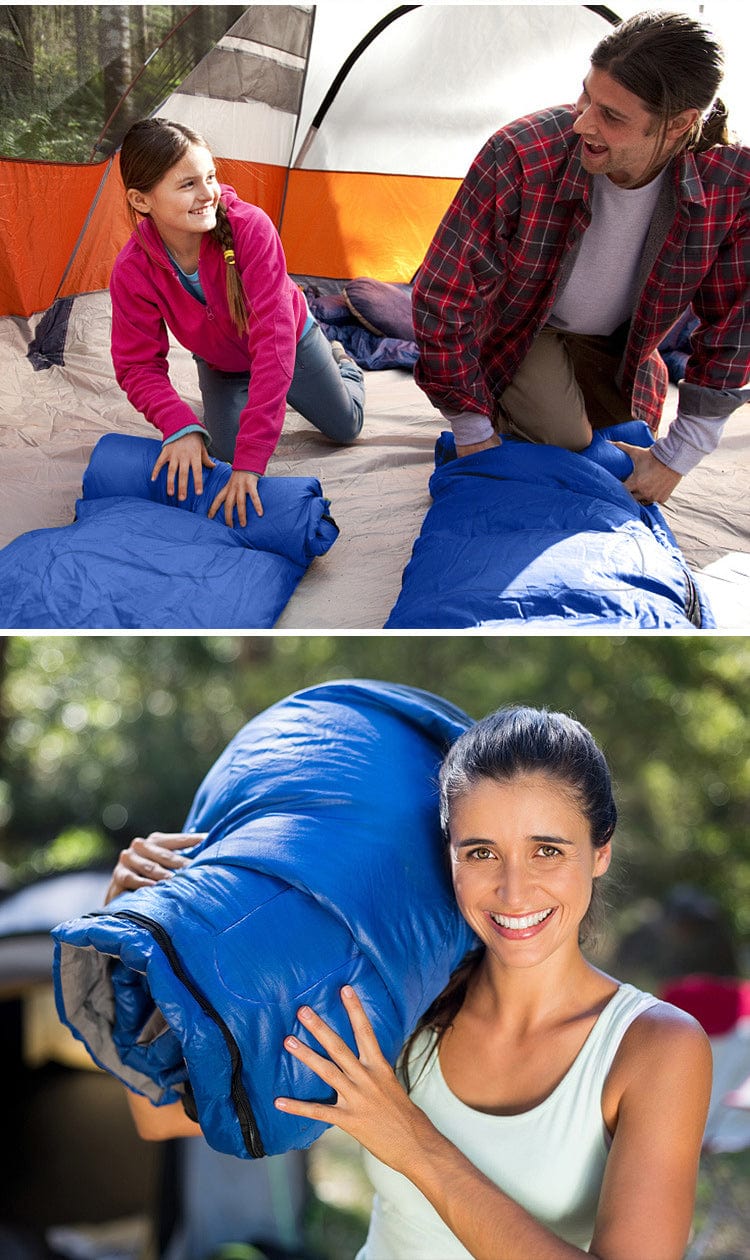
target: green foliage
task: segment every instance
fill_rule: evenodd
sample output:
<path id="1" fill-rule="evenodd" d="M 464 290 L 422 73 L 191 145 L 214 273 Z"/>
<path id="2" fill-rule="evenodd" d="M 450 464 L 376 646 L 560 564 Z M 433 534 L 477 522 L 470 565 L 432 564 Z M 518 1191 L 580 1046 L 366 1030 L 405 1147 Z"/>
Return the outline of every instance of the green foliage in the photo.
<path id="1" fill-rule="evenodd" d="M 79 827 L 68 827 L 48 844 L 33 849 L 23 863 L 19 872 L 22 880 L 68 871 L 88 868 L 106 859 L 110 854 L 109 846 L 102 832 L 98 829 Z"/>
<path id="2" fill-rule="evenodd" d="M 422 687 L 444 695 L 476 718 L 502 704 L 522 702 L 570 711 L 588 725 L 607 753 L 615 774 L 621 819 L 616 843 L 622 858 L 623 905 L 644 897 L 659 899 L 677 883 L 694 884 L 720 901 L 740 939 L 750 937 L 750 763 L 748 759 L 750 648 L 746 640 L 696 635 L 683 637 L 369 636 L 16 637 L 7 641 L 7 673 L 2 700 L 4 732 L 0 754 L 0 858 L 18 867 L 36 846 L 48 844 L 70 827 L 102 832 L 113 853 L 136 834 L 180 828 L 196 786 L 230 737 L 253 715 L 296 689 L 334 678 L 366 676 Z"/>
<path id="3" fill-rule="evenodd" d="M 130 123 L 153 112 L 173 92 L 207 52 L 244 12 L 244 6 L 127 5 L 123 6 L 68 5 L 0 6 L 0 150 L 5 157 L 80 163 L 99 160 L 116 149 Z"/>

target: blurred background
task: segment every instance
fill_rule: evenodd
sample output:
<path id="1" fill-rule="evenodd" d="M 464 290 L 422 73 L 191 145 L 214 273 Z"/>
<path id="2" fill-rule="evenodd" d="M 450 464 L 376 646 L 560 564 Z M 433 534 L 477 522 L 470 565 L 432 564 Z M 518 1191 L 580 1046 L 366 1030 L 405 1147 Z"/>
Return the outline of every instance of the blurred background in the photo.
<path id="1" fill-rule="evenodd" d="M 744 638 L 686 637 L 211 636 L 102 636 L 15 637 L 0 639 L 0 1044 L 6 1100 L 0 1174 L 0 1255 L 9 1260 L 125 1260 L 161 1256 L 171 1260 L 250 1260 L 262 1256 L 351 1260 L 366 1233 L 370 1196 L 353 1143 L 330 1132 L 307 1154 L 249 1163 L 218 1157 L 190 1142 L 146 1146 L 133 1135 L 119 1084 L 92 1068 L 56 1019 L 50 983 L 51 926 L 100 904 L 117 854 L 135 835 L 180 830 L 197 784 L 230 739 L 250 717 L 294 690 L 333 678 L 370 677 L 419 686 L 444 696 L 476 718 L 502 704 L 520 702 L 561 709 L 583 720 L 603 746 L 614 772 L 620 815 L 607 924 L 594 952 L 598 965 L 695 1011 L 713 1039 L 719 1084 L 709 1121 L 690 1259 L 750 1257 L 747 1205 L 750 1180 L 750 1104 L 725 1098 L 750 1076 L 750 782 L 750 647 Z"/>

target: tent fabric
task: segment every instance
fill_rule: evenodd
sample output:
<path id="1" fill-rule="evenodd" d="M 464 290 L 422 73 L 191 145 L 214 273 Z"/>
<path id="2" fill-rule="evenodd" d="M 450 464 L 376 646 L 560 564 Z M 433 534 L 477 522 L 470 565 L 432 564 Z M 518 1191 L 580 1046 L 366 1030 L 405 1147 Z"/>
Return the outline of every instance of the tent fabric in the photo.
<path id="1" fill-rule="evenodd" d="M 160 441 L 110 433 L 98 441 L 83 478 L 83 497 L 77 502 L 75 523 L 59 528 L 37 530 L 21 536 L 0 552 L 0 617 L 7 628 L 272 628 L 310 562 L 330 549 L 339 532 L 316 478 L 262 478 L 259 487 L 265 514 L 249 511 L 246 526 L 226 527 L 221 514 L 211 521 L 206 517 L 213 500 L 229 479 L 232 467 L 220 462 L 205 471 L 203 495 L 196 495 L 192 480 L 184 503 L 167 494 L 167 468 L 152 482 L 151 471 L 161 450 Z"/>
<path id="2" fill-rule="evenodd" d="M 715 623 L 658 506 L 641 507 L 620 483 L 633 471 L 630 457 L 606 439 L 610 438 L 646 447 L 652 440 L 644 423 L 634 422 L 598 432 L 590 446 L 581 454 L 504 438 L 501 446 L 456 460 L 452 435 L 444 434 L 437 448 L 438 466 L 429 484 L 433 500 L 404 573 L 402 589 L 385 629 L 496 627 L 508 622 L 547 626 L 563 623 L 678 630 L 713 627 Z"/>
<path id="3" fill-rule="evenodd" d="M 369 1 L 343 6 L 329 2 L 318 5 L 252 5 L 158 108 L 160 115 L 186 124 L 204 136 L 217 159 L 220 178 L 269 213 L 280 232 L 291 273 L 344 279 L 363 274 L 388 281 L 411 281 L 440 219 L 480 145 L 499 125 L 540 104 L 525 56 L 531 41 L 550 102 L 567 99 L 581 78 L 591 48 L 608 28 L 607 18 L 585 6 L 393 6 Z M 116 159 L 92 165 L 0 160 L 0 213 L 5 228 L 0 248 L 0 315 L 28 316 L 48 308 L 57 297 L 105 289 L 115 257 L 130 233 Z M 450 72 L 446 75 L 445 50 L 450 49 Z"/>
<path id="4" fill-rule="evenodd" d="M 392 5 L 362 0 L 357 5 L 327 0 L 319 5 L 252 5 L 160 105 L 159 112 L 201 132 L 219 161 L 219 177 L 269 213 L 280 230 L 290 270 L 297 275 L 343 279 L 364 275 L 391 282 L 411 282 L 443 213 L 479 148 L 499 126 L 543 106 L 569 101 L 577 92 L 592 49 L 616 17 L 605 5 Z M 56 298 L 105 288 L 114 258 L 129 234 L 116 159 L 91 166 L 0 160 L 0 206 L 6 235 L 0 246 L 0 313 L 27 317 L 48 307 Z M 728 83 L 731 118 L 743 124 L 744 65 L 741 78 Z M 624 3 L 619 13 L 635 12 L 638 4 Z"/>
<path id="5" fill-rule="evenodd" d="M 184 830 L 209 832 L 190 864 L 171 880 L 120 896 L 106 908 L 55 928 L 55 987 L 59 1016 L 100 1065 L 159 1106 L 189 1095 L 210 1146 L 231 1155 L 256 1157 L 308 1146 L 326 1126 L 276 1111 L 274 1096 L 331 1097 L 317 1079 L 282 1049 L 284 1035 L 307 1037 L 295 1016 L 300 1002 L 311 1004 L 353 1046 L 352 1033 L 338 994 L 342 984 L 351 983 L 360 994 L 387 1057 L 393 1062 L 407 1036 L 474 940 L 458 911 L 442 858 L 435 782 L 438 765 L 450 743 L 471 723 L 449 702 L 418 689 L 366 680 L 332 682 L 294 694 L 253 719 L 237 735 L 198 788 Z"/>

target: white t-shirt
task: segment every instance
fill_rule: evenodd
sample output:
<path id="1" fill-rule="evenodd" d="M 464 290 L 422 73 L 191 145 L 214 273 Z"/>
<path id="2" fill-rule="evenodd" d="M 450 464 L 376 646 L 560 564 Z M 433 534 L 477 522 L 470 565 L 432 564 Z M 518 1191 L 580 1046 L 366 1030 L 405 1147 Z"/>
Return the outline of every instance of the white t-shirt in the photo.
<path id="1" fill-rule="evenodd" d="M 609 335 L 632 315 L 635 306 L 637 275 L 653 214 L 667 167 L 645 186 L 634 189 L 620 188 L 605 176 L 593 179 L 591 223 L 584 234 L 572 272 L 563 289 L 558 292 L 548 323 L 564 331 L 594 335 Z"/>

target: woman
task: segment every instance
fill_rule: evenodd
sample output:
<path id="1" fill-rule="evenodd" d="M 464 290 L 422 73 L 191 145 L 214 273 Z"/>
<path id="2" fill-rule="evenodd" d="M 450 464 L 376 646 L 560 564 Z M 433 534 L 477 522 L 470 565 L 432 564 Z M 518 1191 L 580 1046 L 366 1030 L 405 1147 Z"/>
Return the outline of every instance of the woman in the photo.
<path id="1" fill-rule="evenodd" d="M 355 441 L 363 422 L 364 392 L 362 372 L 337 343 L 332 348 L 309 311 L 303 293 L 289 277 L 279 236 L 267 215 L 218 182 L 214 160 L 203 138 L 183 125 L 156 118 L 134 123 L 122 142 L 120 169 L 135 230 L 115 262 L 110 282 L 112 306 L 112 354 L 116 377 L 132 404 L 163 432 L 164 446 L 153 468 L 153 479 L 166 464 L 169 492 L 184 500 L 191 472 L 197 493 L 202 493 L 202 468 L 214 466 L 207 447 L 219 458 L 233 462 L 233 474 L 210 508 L 211 517 L 222 507 L 229 526 L 236 507 L 240 524 L 245 525 L 247 496 L 260 516 L 263 510 L 257 485 L 279 440 L 287 401 L 332 440 L 343 443 Z M 204 409 L 202 421 L 176 393 L 167 375 L 168 330 L 196 357 Z"/>
<path id="2" fill-rule="evenodd" d="M 356 993 L 341 991 L 356 1039 L 358 1057 L 307 1007 L 297 1017 L 326 1055 L 290 1036 L 284 1047 L 319 1076 L 333 1102 L 312 1103 L 278 1098 L 278 1109 L 336 1125 L 363 1144 L 376 1194 L 370 1230 L 359 1260 L 446 1260 L 467 1256 L 488 1260 L 568 1260 L 584 1254 L 614 1260 L 681 1260 L 690 1231 L 697 1169 L 712 1077 L 708 1040 L 690 1016 L 603 973 L 585 958 L 580 944 L 590 926 L 598 881 L 609 867 L 616 812 L 607 763 L 587 730 L 565 715 L 518 707 L 497 712 L 475 725 L 452 746 L 440 773 L 441 810 L 457 904 L 479 941 L 407 1042 L 396 1074 L 384 1059 Z M 179 1108 L 155 1108 L 131 1095 L 131 1103 L 143 1137 L 198 1131 Z M 152 843 L 135 862 L 121 859 L 118 892 L 132 881 L 159 878 L 159 846 Z"/>

